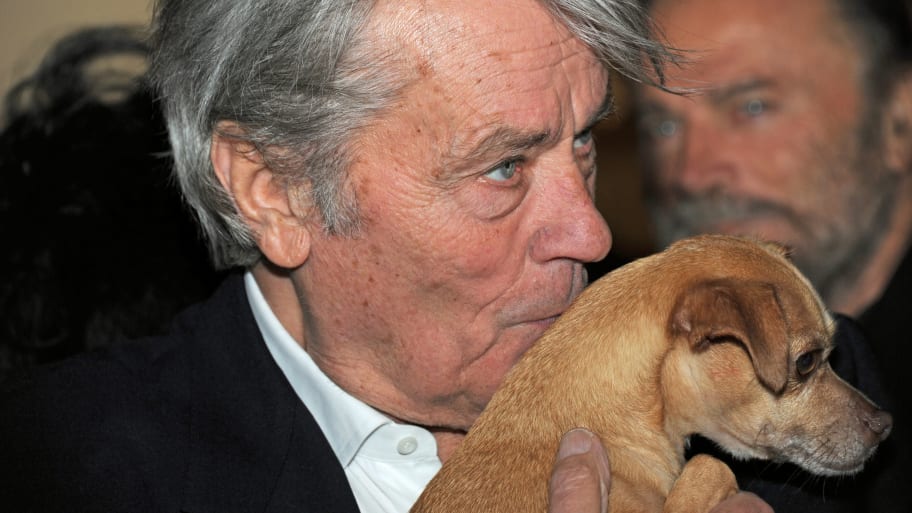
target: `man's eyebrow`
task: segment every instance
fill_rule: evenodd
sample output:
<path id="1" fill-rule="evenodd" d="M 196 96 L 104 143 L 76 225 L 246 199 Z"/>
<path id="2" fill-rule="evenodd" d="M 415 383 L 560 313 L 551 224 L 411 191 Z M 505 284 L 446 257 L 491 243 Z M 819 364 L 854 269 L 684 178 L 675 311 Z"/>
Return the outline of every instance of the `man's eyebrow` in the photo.
<path id="1" fill-rule="evenodd" d="M 482 160 L 493 154 L 504 154 L 519 153 L 539 145 L 552 138 L 551 131 L 524 131 L 508 126 L 502 125 L 494 128 L 486 135 L 476 142 L 471 142 L 471 146 L 467 145 L 455 145 L 451 148 L 450 157 L 462 161 L 475 161 Z"/>
<path id="2" fill-rule="evenodd" d="M 773 86 L 773 80 L 765 78 L 758 78 L 724 85 L 710 89 L 707 94 L 711 102 L 715 104 L 719 104 L 724 103 L 732 98 L 747 92 L 768 88 Z"/>
<path id="3" fill-rule="evenodd" d="M 556 135 L 548 131 L 524 131 L 508 126 L 498 126 L 476 142 L 472 142 L 470 147 L 456 144 L 451 148 L 450 157 L 465 161 L 481 160 L 492 154 L 502 154 L 519 153 L 542 144 L 552 139 Z M 611 114 L 616 110 L 613 95 L 607 94 L 598 108 L 587 120 L 583 128 L 576 133 L 582 133 L 592 129 L 597 123 Z"/>

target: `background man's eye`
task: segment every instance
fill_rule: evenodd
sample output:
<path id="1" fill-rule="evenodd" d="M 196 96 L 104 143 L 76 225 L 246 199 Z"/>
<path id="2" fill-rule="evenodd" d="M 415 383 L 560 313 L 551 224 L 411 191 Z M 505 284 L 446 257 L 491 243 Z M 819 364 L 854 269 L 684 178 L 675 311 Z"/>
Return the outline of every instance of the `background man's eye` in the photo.
<path id="1" fill-rule="evenodd" d="M 484 176 L 489 179 L 495 181 L 508 181 L 515 175 L 518 165 L 518 161 L 514 159 L 503 162 L 496 167 L 487 172 Z"/>
<path id="2" fill-rule="evenodd" d="M 743 104 L 742 108 L 743 112 L 749 116 L 758 116 L 764 113 L 767 109 L 767 105 L 763 100 L 757 99 L 752 99 L 747 102 Z"/>
<path id="3" fill-rule="evenodd" d="M 803 377 L 808 375 L 816 369 L 819 361 L 819 351 L 814 350 L 803 354 L 798 357 L 796 361 L 796 370 L 799 376 Z"/>
<path id="4" fill-rule="evenodd" d="M 679 124 L 675 121 L 670 119 L 666 119 L 658 122 L 658 123 L 655 127 L 655 134 L 660 137 L 669 137 L 673 136 L 677 133 L 679 129 Z"/>

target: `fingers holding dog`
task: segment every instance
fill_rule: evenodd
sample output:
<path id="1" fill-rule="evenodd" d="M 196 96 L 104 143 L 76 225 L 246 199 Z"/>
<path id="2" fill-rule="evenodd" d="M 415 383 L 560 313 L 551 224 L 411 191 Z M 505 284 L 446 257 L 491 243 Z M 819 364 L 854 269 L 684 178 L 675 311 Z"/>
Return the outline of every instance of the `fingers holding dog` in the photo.
<path id="1" fill-rule="evenodd" d="M 610 486 L 610 471 L 606 452 L 597 436 L 585 429 L 573 429 L 565 434 L 562 438 L 549 483 L 549 513 L 606 513 Z"/>

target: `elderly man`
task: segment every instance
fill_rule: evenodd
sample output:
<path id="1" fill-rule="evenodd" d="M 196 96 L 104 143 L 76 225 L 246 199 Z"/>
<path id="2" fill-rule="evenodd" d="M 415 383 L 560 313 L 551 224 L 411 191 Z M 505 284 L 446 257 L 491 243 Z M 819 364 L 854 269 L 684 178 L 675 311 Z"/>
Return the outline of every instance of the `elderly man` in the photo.
<path id="1" fill-rule="evenodd" d="M 623 73 L 647 80 L 642 62 L 661 62 L 666 51 L 650 39 L 649 25 L 630 2 L 505 0 L 256 1 L 166 0 L 157 7 L 155 76 L 164 100 L 179 182 L 209 241 L 217 265 L 240 268 L 209 301 L 180 316 L 169 335 L 67 362 L 7 387 L 2 401 L 2 503 L 36 511 L 320 511 L 404 512 L 459 443 L 510 367 L 565 309 L 586 284 L 585 263 L 602 259 L 612 244 L 608 227 L 592 204 L 595 158 L 591 129 L 610 108 L 608 61 Z M 560 451 L 551 489 L 553 511 L 598 511 L 609 479 L 603 453 L 590 433 L 571 431 Z M 748 493 L 720 505 L 724 511 L 765 511 L 767 506 Z"/>
<path id="2" fill-rule="evenodd" d="M 650 7 L 669 44 L 689 52 L 690 65 L 669 73 L 669 85 L 698 89 L 687 98 L 638 87 L 648 198 L 661 246 L 685 236 L 706 232 L 748 233 L 783 242 L 792 248 L 794 261 L 808 276 L 832 310 L 855 316 L 867 336 L 890 397 L 885 398 L 896 419 L 894 432 L 864 474 L 852 482 L 829 485 L 830 505 L 837 504 L 845 489 L 854 485 L 860 511 L 911 511 L 912 499 L 905 472 L 911 462 L 912 433 L 906 363 L 910 337 L 906 322 L 912 309 L 912 141 L 912 36 L 906 2 L 891 0 L 738 0 L 658 0 Z"/>

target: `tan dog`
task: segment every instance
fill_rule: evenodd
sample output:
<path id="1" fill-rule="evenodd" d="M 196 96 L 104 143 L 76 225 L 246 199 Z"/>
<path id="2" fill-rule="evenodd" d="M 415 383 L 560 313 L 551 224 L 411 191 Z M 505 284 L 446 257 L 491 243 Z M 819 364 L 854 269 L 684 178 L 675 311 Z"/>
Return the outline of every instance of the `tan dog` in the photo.
<path id="1" fill-rule="evenodd" d="M 690 434 L 701 433 L 737 457 L 790 461 L 820 476 L 857 473 L 891 429 L 892 418 L 832 372 L 828 362 L 835 326 L 815 291 L 777 246 L 726 236 L 702 236 L 677 243 L 664 252 L 628 264 L 592 284 L 511 371 L 458 450 L 424 491 L 412 513 L 546 512 L 547 484 L 561 434 L 574 427 L 586 427 L 599 434 L 608 451 L 612 474 L 609 512 L 705 511 L 738 489 L 729 467 L 708 455 L 692 459 L 685 468 L 684 450 Z"/>

